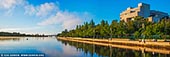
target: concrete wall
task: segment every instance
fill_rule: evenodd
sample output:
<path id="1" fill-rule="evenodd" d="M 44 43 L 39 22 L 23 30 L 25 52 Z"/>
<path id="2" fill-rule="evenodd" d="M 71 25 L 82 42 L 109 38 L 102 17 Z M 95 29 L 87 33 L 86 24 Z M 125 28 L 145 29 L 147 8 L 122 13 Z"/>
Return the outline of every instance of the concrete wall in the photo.
<path id="1" fill-rule="evenodd" d="M 150 5 L 149 4 L 139 3 L 138 6 L 139 10 L 140 10 L 138 14 L 138 16 L 142 16 L 142 17 L 146 18 L 150 16 Z"/>
<path id="2" fill-rule="evenodd" d="M 135 8 L 129 7 L 124 11 L 121 13 L 120 14 L 120 20 L 123 21 L 127 22 L 131 20 L 133 20 L 131 19 L 137 16 L 142 16 L 142 17 L 150 19 L 149 21 L 153 22 L 157 22 L 162 18 L 166 16 L 168 16 L 168 14 L 163 12 L 158 11 L 150 10 L 150 5 L 148 4 L 143 3 L 139 3 L 138 5 L 139 6 Z"/>

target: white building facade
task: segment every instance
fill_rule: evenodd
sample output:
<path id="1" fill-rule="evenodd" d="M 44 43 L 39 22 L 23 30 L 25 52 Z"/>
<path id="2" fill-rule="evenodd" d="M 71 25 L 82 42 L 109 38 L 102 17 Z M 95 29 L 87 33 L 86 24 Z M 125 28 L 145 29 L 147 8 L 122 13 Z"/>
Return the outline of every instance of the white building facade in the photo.
<path id="1" fill-rule="evenodd" d="M 124 11 L 121 13 L 120 14 L 120 20 L 123 21 L 127 22 L 131 20 L 133 20 L 134 17 L 139 16 L 146 18 L 148 18 L 148 21 L 155 22 L 161 21 L 159 20 L 165 17 L 168 17 L 169 16 L 168 13 L 160 12 L 161 11 L 150 10 L 150 5 L 148 4 L 143 3 L 139 3 L 138 5 L 139 6 L 135 8 L 129 7 Z"/>

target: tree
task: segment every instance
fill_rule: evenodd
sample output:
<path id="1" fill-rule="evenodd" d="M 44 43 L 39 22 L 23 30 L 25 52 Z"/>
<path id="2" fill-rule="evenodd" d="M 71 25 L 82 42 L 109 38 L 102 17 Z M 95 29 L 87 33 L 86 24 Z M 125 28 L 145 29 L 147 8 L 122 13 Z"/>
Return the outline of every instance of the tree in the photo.
<path id="1" fill-rule="evenodd" d="M 136 39 L 141 38 L 141 36 L 143 36 L 147 38 L 155 38 L 152 36 L 159 36 L 164 39 L 165 39 L 170 36 L 167 35 L 170 35 L 170 19 L 162 19 L 161 21 L 157 22 L 156 23 L 147 21 L 147 19 L 143 17 L 137 16 L 138 17 L 134 17 L 132 21 L 125 22 L 123 21 L 118 22 L 115 20 L 112 21 L 110 25 L 109 24 L 107 21 L 103 20 L 98 24 L 96 26 L 95 23 L 92 19 L 90 22 L 84 22 L 84 24 L 82 25 L 78 25 L 77 24 L 76 29 L 75 29 L 68 31 L 67 29 L 62 32 L 63 33 L 58 34 L 58 36 L 62 36 L 77 37 L 86 37 L 93 38 L 91 37 L 100 38 L 110 38 L 110 35 L 112 38 L 112 36 L 116 38 L 122 38 L 126 37 L 129 38 L 129 36 L 135 36 Z M 4 35 L 6 35 L 5 33 Z"/>
<path id="2" fill-rule="evenodd" d="M 113 20 L 110 26 L 110 31 L 111 29 L 110 33 L 112 34 L 109 35 L 116 37 L 117 28 L 118 24 L 116 20 Z"/>
<path id="3" fill-rule="evenodd" d="M 137 38 L 137 40 L 140 36 L 139 30 L 138 32 L 137 30 L 134 34 L 135 38 Z"/>
<path id="4" fill-rule="evenodd" d="M 152 32 L 153 28 L 152 25 L 148 25 L 150 26 L 147 26 L 145 30 L 142 34 L 146 36 L 144 37 L 151 38 L 152 34 L 153 36 L 153 30 Z"/>
<path id="5" fill-rule="evenodd" d="M 117 32 L 115 33 L 119 36 L 117 37 L 122 37 L 126 34 L 127 30 L 126 31 L 127 26 L 126 28 L 126 23 L 122 21 L 118 23 Z"/>

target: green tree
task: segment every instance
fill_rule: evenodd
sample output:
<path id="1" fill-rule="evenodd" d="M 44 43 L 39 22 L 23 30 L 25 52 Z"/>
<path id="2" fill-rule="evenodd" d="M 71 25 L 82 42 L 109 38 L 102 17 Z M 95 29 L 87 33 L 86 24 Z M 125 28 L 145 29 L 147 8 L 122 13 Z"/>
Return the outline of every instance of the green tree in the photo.
<path id="1" fill-rule="evenodd" d="M 136 31 L 134 34 L 135 38 L 138 39 L 139 39 L 140 35 L 139 31 Z"/>
<path id="2" fill-rule="evenodd" d="M 116 20 L 113 20 L 110 26 L 110 34 L 111 32 L 110 36 L 116 37 L 117 28 L 118 24 Z"/>

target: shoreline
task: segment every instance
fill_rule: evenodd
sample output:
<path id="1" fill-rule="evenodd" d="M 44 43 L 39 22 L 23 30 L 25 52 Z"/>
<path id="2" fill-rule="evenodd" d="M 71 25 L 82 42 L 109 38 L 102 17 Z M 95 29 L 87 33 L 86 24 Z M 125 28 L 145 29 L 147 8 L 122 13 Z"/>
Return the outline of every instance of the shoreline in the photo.
<path id="1" fill-rule="evenodd" d="M 102 39 L 93 39 L 95 40 L 88 38 L 82 38 L 74 37 L 76 38 L 70 37 L 57 37 L 57 39 L 67 41 L 77 42 L 91 44 L 99 45 L 104 46 L 108 46 L 122 48 L 128 49 L 139 50 L 143 52 L 143 51 L 154 52 L 168 54 L 170 54 L 170 46 L 169 42 L 147 42 L 145 43 L 137 41 L 130 41 L 126 39 L 114 39 L 110 40 Z"/>
<path id="2" fill-rule="evenodd" d="M 0 38 L 17 38 L 28 37 L 37 37 L 35 36 L 0 36 Z"/>

